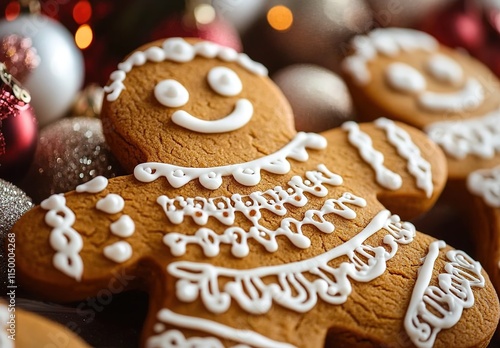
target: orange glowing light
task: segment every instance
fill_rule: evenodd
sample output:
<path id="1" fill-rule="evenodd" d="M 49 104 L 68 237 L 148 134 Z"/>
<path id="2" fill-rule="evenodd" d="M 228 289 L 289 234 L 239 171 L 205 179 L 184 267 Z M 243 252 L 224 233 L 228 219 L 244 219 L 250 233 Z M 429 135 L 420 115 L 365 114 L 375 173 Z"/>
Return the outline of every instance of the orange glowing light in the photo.
<path id="1" fill-rule="evenodd" d="M 19 16 L 20 12 L 20 3 L 16 1 L 11 1 L 7 6 L 5 10 L 5 19 L 8 21 L 12 21 L 16 19 Z"/>
<path id="2" fill-rule="evenodd" d="M 92 13 L 92 8 L 90 3 L 86 0 L 82 0 L 77 2 L 73 8 L 73 19 L 74 19 L 76 23 L 81 24 L 88 22 L 91 17 Z"/>
<path id="3" fill-rule="evenodd" d="M 288 30 L 291 26 L 293 22 L 293 15 L 290 9 L 285 6 L 281 5 L 277 5 L 268 10 L 267 17 L 268 22 L 272 28 L 279 31 L 283 31 Z"/>
<path id="4" fill-rule="evenodd" d="M 93 39 L 93 34 L 92 30 L 90 26 L 86 24 L 84 24 L 79 27 L 75 34 L 75 42 L 78 47 L 83 50 L 90 46 L 91 43 Z"/>

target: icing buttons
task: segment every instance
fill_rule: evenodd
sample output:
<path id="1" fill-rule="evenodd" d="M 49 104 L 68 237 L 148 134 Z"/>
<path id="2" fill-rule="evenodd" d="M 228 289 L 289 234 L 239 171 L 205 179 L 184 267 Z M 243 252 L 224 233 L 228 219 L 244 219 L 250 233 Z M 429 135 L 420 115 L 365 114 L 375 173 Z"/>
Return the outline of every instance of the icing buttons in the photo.
<path id="1" fill-rule="evenodd" d="M 121 212 L 123 209 L 125 204 L 124 200 L 120 195 L 111 193 L 112 194 L 109 194 L 105 197 L 101 199 L 96 203 L 96 207 L 97 209 L 109 214 L 115 214 Z"/>
<path id="2" fill-rule="evenodd" d="M 113 234 L 120 237 L 125 238 L 132 236 L 135 231 L 135 224 L 131 217 L 128 215 L 122 215 L 118 220 L 114 222 L 110 225 L 110 229 Z"/>
<path id="3" fill-rule="evenodd" d="M 133 252 L 132 247 L 128 242 L 124 241 L 119 241 L 107 246 L 103 250 L 104 255 L 109 259 L 117 263 L 122 263 L 126 261 L 131 258 Z"/>
<path id="4" fill-rule="evenodd" d="M 83 184 L 77 186 L 76 188 L 76 192 L 82 193 L 83 192 L 94 193 L 98 193 L 102 191 L 107 187 L 108 183 L 108 179 L 103 176 L 98 176 Z"/>

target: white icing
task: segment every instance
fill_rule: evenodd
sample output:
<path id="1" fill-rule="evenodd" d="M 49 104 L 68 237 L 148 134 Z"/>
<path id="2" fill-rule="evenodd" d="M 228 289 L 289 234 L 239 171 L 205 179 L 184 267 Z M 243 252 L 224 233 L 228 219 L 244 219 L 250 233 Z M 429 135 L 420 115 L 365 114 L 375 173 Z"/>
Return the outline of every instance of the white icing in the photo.
<path id="1" fill-rule="evenodd" d="M 122 211 L 124 207 L 125 203 L 123 198 L 120 195 L 111 193 L 112 194 L 109 194 L 105 197 L 101 199 L 96 203 L 96 207 L 97 209 L 109 214 L 115 214 Z"/>
<path id="2" fill-rule="evenodd" d="M 445 55 L 436 53 L 431 56 L 427 62 L 426 66 L 426 70 L 435 78 L 440 81 L 452 85 L 458 85 L 463 79 L 463 70 L 461 66 L 453 59 Z"/>
<path id="3" fill-rule="evenodd" d="M 357 148 L 361 156 L 373 169 L 375 171 L 377 183 L 383 187 L 392 190 L 396 190 L 402 187 L 402 179 L 400 175 L 390 170 L 384 166 L 384 157 L 382 153 L 374 149 L 373 146 L 372 141 L 369 135 L 361 131 L 357 123 L 351 121 L 343 123 L 342 128 L 348 132 L 348 139 L 351 144 Z"/>
<path id="4" fill-rule="evenodd" d="M 230 132 L 245 126 L 251 119 L 253 115 L 253 105 L 248 99 L 239 99 L 236 103 L 233 111 L 229 115 L 217 120 L 203 120 L 195 116 L 194 116 L 183 110 L 178 110 L 173 113 L 171 119 L 175 124 L 192 131 L 203 133 L 217 133 Z"/>
<path id="5" fill-rule="evenodd" d="M 441 146 L 446 153 L 451 156 L 458 159 L 463 159 L 469 155 L 474 155 L 486 159 L 492 158 L 496 154 L 500 152 L 500 108 L 481 117 L 456 121 L 445 121 L 433 123 L 425 128 L 425 131 L 432 140 Z"/>
<path id="6" fill-rule="evenodd" d="M 117 263 L 122 263 L 126 261 L 131 257 L 133 252 L 132 247 L 128 242 L 124 241 L 119 241 L 107 246 L 103 250 L 103 254 L 109 259 Z"/>
<path id="7" fill-rule="evenodd" d="M 269 155 L 246 163 L 207 168 L 197 168 L 181 167 L 169 164 L 151 162 L 137 165 L 134 170 L 134 175 L 136 179 L 142 182 L 151 182 L 161 177 L 165 177 L 173 188 L 177 188 L 181 187 L 193 180 L 198 179 L 201 185 L 207 189 L 214 190 L 221 186 L 223 176 L 232 176 L 239 183 L 246 186 L 256 186 L 261 180 L 260 172 L 263 170 L 275 174 L 287 174 L 290 170 L 290 164 L 286 158 L 291 158 L 303 162 L 308 159 L 308 154 L 305 148 L 320 149 L 324 149 L 327 145 L 326 139 L 317 134 L 299 132 L 291 142 L 278 151 Z"/>
<path id="8" fill-rule="evenodd" d="M 490 169 L 484 169 L 475 171 L 469 174 L 467 181 L 467 188 L 471 193 L 481 197 L 489 207 L 498 208 L 500 207 L 500 166 L 498 166 Z"/>
<path id="9" fill-rule="evenodd" d="M 480 82 L 474 78 L 468 78 L 462 89 L 454 93 L 441 93 L 426 91 L 418 96 L 418 101 L 421 106 L 426 109 L 433 112 L 457 112 L 471 110 L 476 108 L 484 102 L 484 91 Z"/>
<path id="10" fill-rule="evenodd" d="M 0 303 L 0 347 L 5 348 L 12 348 L 16 345 L 14 345 L 14 340 L 10 339 L 7 331 L 8 327 L 8 322 L 10 318 L 10 314 L 8 310 L 8 306 L 3 303 Z"/>
<path id="11" fill-rule="evenodd" d="M 433 187 L 431 166 L 429 162 L 422 158 L 419 148 L 415 144 L 407 132 L 390 120 L 385 118 L 380 118 L 375 121 L 376 126 L 385 130 L 389 143 L 396 147 L 399 155 L 403 158 L 407 160 L 407 166 L 408 170 L 416 179 L 416 183 L 417 187 L 425 191 L 427 197 L 431 197 L 433 192 Z"/>
<path id="12" fill-rule="evenodd" d="M 120 237 L 126 238 L 131 236 L 135 231 L 135 224 L 131 217 L 128 215 L 122 215 L 121 217 L 110 225 L 110 229 L 113 234 Z"/>
<path id="13" fill-rule="evenodd" d="M 407 64 L 399 62 L 395 62 L 388 65 L 385 71 L 385 76 L 390 86 L 400 92 L 414 94 L 419 93 L 426 90 L 427 85 L 424 77 L 418 70 Z"/>
<path id="14" fill-rule="evenodd" d="M 157 315 L 157 319 L 163 323 L 177 326 L 186 329 L 200 331 L 236 342 L 240 342 L 244 345 L 233 346 L 233 348 L 253 347 L 282 348 L 292 348 L 295 346 L 285 343 L 276 341 L 262 335 L 254 331 L 237 329 L 212 321 L 206 319 L 188 316 L 176 313 L 168 309 L 161 309 Z M 172 347 L 194 348 L 198 347 L 215 348 L 223 348 L 221 341 L 213 337 L 197 337 L 185 338 L 183 334 L 177 330 L 169 330 L 159 335 L 151 336 L 146 343 L 146 347 L 159 347 L 163 348 Z"/>
<path id="15" fill-rule="evenodd" d="M 404 324 L 407 334 L 415 345 L 422 348 L 429 348 L 433 346 L 437 335 L 441 330 L 453 327 L 460 319 L 464 309 L 472 307 L 474 303 L 474 294 L 471 287 L 484 287 L 486 281 L 481 273 L 481 265 L 462 251 L 452 250 L 446 253 L 448 261 L 444 268 L 445 272 L 438 275 L 438 286 L 430 286 L 434 265 L 439 255 L 439 250 L 445 247 L 446 243 L 442 241 L 436 241 L 430 244 L 428 253 L 419 271 L 405 318 Z"/>
<path id="16" fill-rule="evenodd" d="M 189 93 L 183 85 L 177 81 L 172 79 L 161 80 L 154 88 L 154 93 L 155 97 L 159 103 L 165 106 L 174 108 L 179 107 L 184 105 L 188 102 L 189 98 Z"/>
<path id="17" fill-rule="evenodd" d="M 348 278 L 361 282 L 368 282 L 382 275 L 386 268 L 386 262 L 396 254 L 399 244 L 409 244 L 415 236 L 415 227 L 409 223 L 402 223 L 396 215 L 391 216 L 389 211 L 385 210 L 378 213 L 361 232 L 346 242 L 315 257 L 282 265 L 266 266 L 241 270 L 215 266 L 211 264 L 182 261 L 172 263 L 167 266 L 168 273 L 177 278 L 176 287 L 177 298 L 184 302 L 191 302 L 200 297 L 206 308 L 215 314 L 227 311 L 233 298 L 245 311 L 254 314 L 263 314 L 268 312 L 274 302 L 284 307 L 297 312 L 306 312 L 313 308 L 319 298 L 330 304 L 343 304 L 353 289 Z M 364 244 L 368 238 L 381 230 L 385 229 L 388 233 L 383 239 L 384 246 L 372 246 Z M 340 257 L 349 259 L 334 268 L 329 265 L 331 261 Z M 219 279 L 226 280 L 221 287 Z"/>
<path id="18" fill-rule="evenodd" d="M 232 70 L 226 67 L 218 66 L 220 67 L 215 67 L 210 70 L 207 76 L 207 80 L 211 88 L 220 95 L 229 97 L 238 95 L 242 90 L 242 83 L 238 75 Z"/>
<path id="19" fill-rule="evenodd" d="M 364 85 L 370 82 L 371 76 L 367 64 L 376 58 L 378 53 L 389 57 L 393 57 L 403 51 L 423 50 L 429 52 L 435 51 L 439 45 L 437 41 L 431 36 L 423 32 L 411 29 L 395 28 L 385 28 L 383 29 L 376 29 L 364 36 L 357 36 L 353 39 L 352 44 L 354 50 L 353 54 L 345 59 L 343 63 L 343 69 L 351 75 L 357 83 Z"/>
<path id="20" fill-rule="evenodd" d="M 230 226 L 234 224 L 236 213 L 241 213 L 251 222 L 252 227 L 247 231 L 239 227 L 231 227 L 225 230 L 223 234 L 218 234 L 209 228 L 202 228 L 196 231 L 194 235 L 187 235 L 180 233 L 169 233 L 164 236 L 163 240 L 174 256 L 180 256 L 186 253 L 186 244 L 195 244 L 201 246 L 206 257 L 214 257 L 220 253 L 220 244 L 231 244 L 231 252 L 236 257 L 246 257 L 249 252 L 248 240 L 252 239 L 262 245 L 269 252 L 274 252 L 278 250 L 277 236 L 284 236 L 298 248 L 308 248 L 311 243 L 310 238 L 303 234 L 303 226 L 311 225 L 324 233 L 332 233 L 335 229 L 335 225 L 325 219 L 325 215 L 332 214 L 348 219 L 356 218 L 356 212 L 345 204 L 366 207 L 366 201 L 362 198 L 350 193 L 345 193 L 338 199 L 327 199 L 320 210 L 307 210 L 301 221 L 291 217 L 283 219 L 275 231 L 260 225 L 262 215 L 261 209 L 282 217 L 287 214 L 286 203 L 299 208 L 305 206 L 308 200 L 304 193 L 308 193 L 318 197 L 325 197 L 329 191 L 323 184 L 339 186 L 342 182 L 340 177 L 330 172 L 324 165 L 320 165 L 317 171 L 306 171 L 306 182 L 298 176 L 293 177 L 288 184 L 290 187 L 287 191 L 280 187 L 262 192 L 255 192 L 246 197 L 235 193 L 230 199 L 226 197 L 209 198 L 188 198 L 178 197 L 171 199 L 165 196 L 160 196 L 158 202 L 162 207 L 168 219 L 175 224 L 181 224 L 186 216 L 190 216 L 196 224 L 204 226 L 211 216 L 225 225 Z"/>
<path id="21" fill-rule="evenodd" d="M 79 185 L 76 187 L 76 191 L 81 193 L 83 192 L 94 193 L 98 193 L 102 191 L 107 187 L 108 183 L 108 179 L 103 176 L 98 176 L 83 184 Z"/>
<path id="22" fill-rule="evenodd" d="M 127 73 L 131 71 L 134 66 L 139 66 L 144 65 L 147 61 L 158 62 L 169 60 L 181 63 L 192 61 L 197 56 L 208 58 L 218 58 L 224 61 L 236 63 L 250 72 L 259 75 L 267 76 L 267 69 L 261 64 L 253 61 L 245 54 L 241 54 L 230 48 L 218 45 L 211 42 L 199 42 L 191 44 L 180 38 L 169 38 L 163 42 L 162 47 L 151 47 L 143 51 L 136 51 L 124 61 L 118 65 L 118 70 L 114 71 L 110 76 L 111 83 L 103 89 L 107 94 L 107 101 L 116 101 L 125 87 L 123 83 L 126 77 Z"/>
<path id="23" fill-rule="evenodd" d="M 83 273 L 83 261 L 79 254 L 83 247 L 83 240 L 79 233 L 72 227 L 75 221 L 75 215 L 66 205 L 66 198 L 62 195 L 53 195 L 41 202 L 41 207 L 48 211 L 45 216 L 45 221 L 49 226 L 53 228 L 50 234 L 49 241 L 50 245 L 56 252 L 53 258 L 54 267 L 75 280 L 80 281 Z"/>

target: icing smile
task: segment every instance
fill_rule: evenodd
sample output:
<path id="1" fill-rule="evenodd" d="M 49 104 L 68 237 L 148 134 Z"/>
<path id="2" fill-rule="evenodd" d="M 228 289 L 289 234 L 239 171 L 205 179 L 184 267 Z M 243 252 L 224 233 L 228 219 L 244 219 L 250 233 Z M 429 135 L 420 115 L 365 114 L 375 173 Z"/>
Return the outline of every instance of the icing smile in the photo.
<path id="1" fill-rule="evenodd" d="M 235 107 L 232 113 L 221 119 L 212 121 L 203 120 L 196 117 L 183 110 L 179 110 L 173 113 L 172 117 L 172 121 L 176 124 L 189 130 L 202 133 L 217 133 L 233 131 L 242 127 L 248 123 L 252 117 L 253 113 L 253 105 L 246 99 L 239 99 L 236 103 Z"/>
<path id="2" fill-rule="evenodd" d="M 427 91 L 421 94 L 418 99 L 421 106 L 431 111 L 461 111 L 474 109 L 480 105 L 481 105 L 484 99 L 484 92 L 481 84 L 474 78 L 469 78 L 463 88 L 459 91 L 455 93 L 439 93 Z"/>

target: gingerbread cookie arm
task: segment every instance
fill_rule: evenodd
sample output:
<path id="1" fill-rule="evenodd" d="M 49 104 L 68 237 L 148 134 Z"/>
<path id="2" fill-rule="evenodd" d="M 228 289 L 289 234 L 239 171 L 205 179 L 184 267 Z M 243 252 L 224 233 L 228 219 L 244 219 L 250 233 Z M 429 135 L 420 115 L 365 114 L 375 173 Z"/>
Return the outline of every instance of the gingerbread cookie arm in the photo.
<path id="1" fill-rule="evenodd" d="M 445 158 L 441 150 L 421 132 L 411 127 L 381 117 L 371 124 L 357 124 L 353 122 L 346 123 L 340 128 L 343 132 L 336 130 L 324 135 L 334 146 L 342 146 L 355 153 L 349 155 L 358 160 L 352 161 L 351 166 L 359 165 L 364 168 L 350 168 L 350 175 L 354 175 L 372 188 L 381 203 L 390 210 L 400 215 L 404 218 L 412 218 L 430 209 L 437 199 L 445 186 L 447 171 L 445 163 Z"/>

